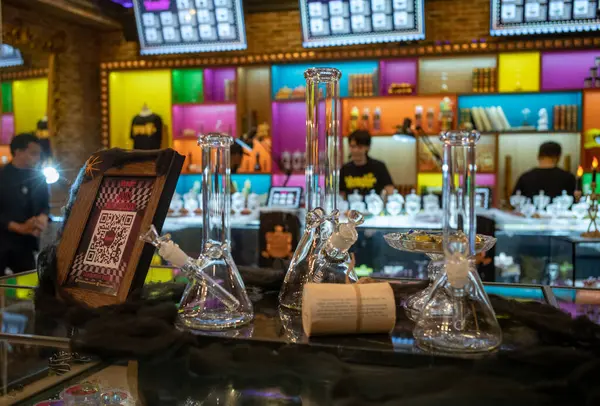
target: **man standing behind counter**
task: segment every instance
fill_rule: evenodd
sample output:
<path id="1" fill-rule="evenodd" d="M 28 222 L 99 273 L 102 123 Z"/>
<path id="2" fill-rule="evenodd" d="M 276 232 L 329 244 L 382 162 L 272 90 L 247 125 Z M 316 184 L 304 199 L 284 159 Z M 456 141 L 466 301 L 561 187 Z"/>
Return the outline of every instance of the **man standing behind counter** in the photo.
<path id="1" fill-rule="evenodd" d="M 343 165 L 340 172 L 340 192 L 346 197 L 356 189 L 365 197 L 373 188 L 378 195 L 384 190 L 390 195 L 394 189 L 392 179 L 386 166 L 383 162 L 370 158 L 368 154 L 371 144 L 371 137 L 367 130 L 357 130 L 350 134 L 348 138 L 351 161 Z"/>
<path id="2" fill-rule="evenodd" d="M 574 175 L 562 169 L 557 167 L 559 161 L 562 153 L 561 145 L 555 142 L 545 142 L 539 147 L 538 158 L 538 166 L 532 169 L 520 176 L 514 189 L 513 196 L 519 190 L 523 196 L 531 198 L 536 195 L 538 195 L 540 191 L 544 191 L 545 195 L 553 198 L 561 195 L 564 189 L 569 195 L 573 195 L 576 187 L 576 180 Z"/>
<path id="3" fill-rule="evenodd" d="M 13 157 L 12 161 L 0 170 L 0 275 L 4 275 L 6 268 L 10 268 L 14 273 L 35 269 L 36 264 L 34 254 L 39 248 L 39 236 L 48 225 L 49 201 L 48 187 L 42 174 L 37 168 L 40 161 L 42 151 L 39 140 L 34 134 L 26 133 L 15 136 L 11 141 L 10 148 Z"/>

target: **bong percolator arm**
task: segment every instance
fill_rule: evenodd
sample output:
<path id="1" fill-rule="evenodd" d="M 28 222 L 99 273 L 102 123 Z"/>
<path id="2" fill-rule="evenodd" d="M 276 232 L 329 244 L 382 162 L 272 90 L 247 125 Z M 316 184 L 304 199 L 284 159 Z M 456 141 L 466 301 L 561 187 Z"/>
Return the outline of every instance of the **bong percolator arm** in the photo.
<path id="1" fill-rule="evenodd" d="M 171 239 L 169 233 L 160 237 L 155 227 L 151 225 L 147 232 L 141 234 L 139 239 L 156 247 L 160 256 L 182 270 L 188 278 L 201 280 L 204 284 L 209 292 L 225 305 L 225 306 L 234 312 L 241 304 L 237 298 L 227 291 L 216 281 L 208 275 L 202 269 L 202 265 L 210 260 L 210 257 L 201 256 L 199 260 L 195 260 L 190 257 L 176 244 Z"/>

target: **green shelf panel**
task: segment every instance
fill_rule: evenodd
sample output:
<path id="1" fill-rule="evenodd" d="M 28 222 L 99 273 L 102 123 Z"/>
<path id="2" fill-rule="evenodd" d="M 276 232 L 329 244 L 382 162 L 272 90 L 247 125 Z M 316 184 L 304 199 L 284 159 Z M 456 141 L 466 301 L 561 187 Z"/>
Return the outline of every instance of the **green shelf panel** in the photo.
<path id="1" fill-rule="evenodd" d="M 186 103 L 201 103 L 204 101 L 203 86 L 203 69 L 176 69 L 172 71 L 172 100 L 173 104 Z"/>
<path id="2" fill-rule="evenodd" d="M 13 113 L 13 99 L 12 86 L 12 82 L 4 82 L 1 84 L 2 100 L 2 113 Z"/>

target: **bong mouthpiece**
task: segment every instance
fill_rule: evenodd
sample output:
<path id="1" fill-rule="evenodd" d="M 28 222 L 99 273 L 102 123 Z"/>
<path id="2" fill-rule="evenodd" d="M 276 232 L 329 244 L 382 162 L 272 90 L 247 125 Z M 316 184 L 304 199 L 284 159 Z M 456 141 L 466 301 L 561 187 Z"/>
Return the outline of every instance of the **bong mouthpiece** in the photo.
<path id="1" fill-rule="evenodd" d="M 343 252 L 347 252 L 353 244 L 357 241 L 358 235 L 354 223 L 344 223 L 339 225 L 336 231 L 330 236 L 328 241 L 330 245 L 338 250 Z"/>

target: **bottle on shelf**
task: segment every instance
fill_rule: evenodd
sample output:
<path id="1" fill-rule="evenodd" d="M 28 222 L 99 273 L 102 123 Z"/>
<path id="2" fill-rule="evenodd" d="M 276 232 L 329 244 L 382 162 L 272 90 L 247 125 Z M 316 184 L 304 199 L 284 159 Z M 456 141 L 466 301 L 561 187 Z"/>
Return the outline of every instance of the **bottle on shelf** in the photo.
<path id="1" fill-rule="evenodd" d="M 381 129 L 381 108 L 379 107 L 375 107 L 373 118 L 373 130 L 376 131 L 380 131 Z"/>
<path id="2" fill-rule="evenodd" d="M 350 115 L 349 128 L 349 133 L 351 133 L 357 130 L 358 128 L 358 124 L 359 120 L 360 112 L 357 106 L 354 106 L 351 111 Z"/>
<path id="3" fill-rule="evenodd" d="M 415 106 L 415 127 L 418 128 L 420 127 L 423 128 L 423 106 L 419 105 Z"/>
<path id="4" fill-rule="evenodd" d="M 426 132 L 431 133 L 433 132 L 435 119 L 435 111 L 433 107 L 429 107 L 427 111 L 427 127 Z"/>
<path id="5" fill-rule="evenodd" d="M 370 113 L 369 108 L 365 108 L 363 111 L 360 128 L 364 130 L 369 130 L 370 126 L 370 122 L 369 124 L 370 118 Z"/>
<path id="6" fill-rule="evenodd" d="M 190 151 L 188 154 L 188 160 L 187 171 L 189 172 L 193 172 L 193 170 L 192 170 L 194 166 L 193 165 L 192 153 Z"/>
<path id="7" fill-rule="evenodd" d="M 440 89 L 442 93 L 448 92 L 448 83 L 447 85 L 448 76 L 447 72 L 441 72 L 441 82 Z"/>
<path id="8" fill-rule="evenodd" d="M 258 151 L 255 156 L 256 158 L 254 169 L 255 172 L 260 172 L 262 171 L 260 163 L 260 154 Z"/>

